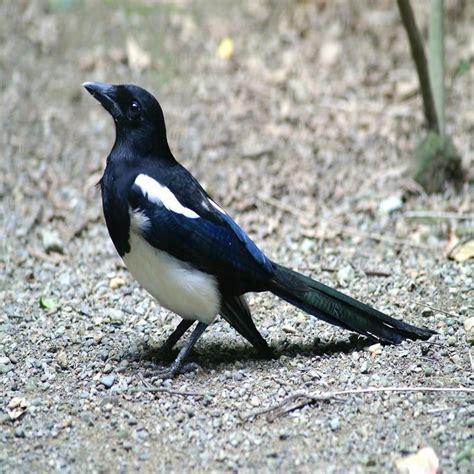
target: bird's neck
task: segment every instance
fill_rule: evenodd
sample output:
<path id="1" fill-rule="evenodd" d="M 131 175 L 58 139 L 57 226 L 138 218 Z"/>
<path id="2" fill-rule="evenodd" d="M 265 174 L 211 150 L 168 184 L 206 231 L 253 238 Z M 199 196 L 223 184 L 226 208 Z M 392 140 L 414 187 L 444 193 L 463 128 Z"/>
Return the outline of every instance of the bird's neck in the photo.
<path id="1" fill-rule="evenodd" d="M 175 161 L 165 136 L 159 139 L 150 139 L 142 138 L 139 136 L 122 138 L 118 133 L 112 150 L 110 156 L 129 163 L 130 164 L 137 161 L 142 161 L 151 157 L 158 159 L 163 162 L 167 162 L 174 163 Z"/>

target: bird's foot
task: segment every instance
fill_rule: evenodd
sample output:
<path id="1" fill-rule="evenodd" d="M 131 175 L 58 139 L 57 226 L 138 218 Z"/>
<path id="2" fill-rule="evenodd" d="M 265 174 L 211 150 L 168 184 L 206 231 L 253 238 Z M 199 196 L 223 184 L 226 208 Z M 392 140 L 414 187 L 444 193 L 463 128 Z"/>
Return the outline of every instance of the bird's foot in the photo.
<path id="1" fill-rule="evenodd" d="M 200 367 L 197 363 L 193 362 L 189 362 L 189 363 L 184 364 L 180 369 L 178 373 L 180 374 L 184 374 L 196 371 L 200 369 Z"/>
<path id="2" fill-rule="evenodd" d="M 149 370 L 144 373 L 144 377 L 149 378 L 161 379 L 163 380 L 175 378 L 174 377 L 179 374 L 183 374 L 195 371 L 199 369 L 199 365 L 193 362 L 189 362 L 181 366 L 176 366 L 175 364 L 171 364 L 169 367 L 153 370 Z"/>

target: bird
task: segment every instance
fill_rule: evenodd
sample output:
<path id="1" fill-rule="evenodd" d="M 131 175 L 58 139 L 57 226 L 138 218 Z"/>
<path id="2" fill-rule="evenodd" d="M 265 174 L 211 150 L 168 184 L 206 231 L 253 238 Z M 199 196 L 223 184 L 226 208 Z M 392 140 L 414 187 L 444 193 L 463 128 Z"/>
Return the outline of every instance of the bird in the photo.
<path id="1" fill-rule="evenodd" d="M 163 378 L 172 378 L 185 369 L 188 355 L 205 330 L 220 315 L 264 357 L 273 358 L 275 354 L 255 326 L 245 294 L 249 292 L 270 292 L 307 313 L 331 324 L 385 343 L 398 344 L 405 340 L 426 340 L 434 334 L 433 330 L 417 327 L 390 316 L 335 289 L 272 261 L 218 203 L 204 189 L 190 172 L 175 159 L 168 143 L 164 115 L 158 100 L 145 89 L 133 84 L 112 84 L 90 81 L 82 85 L 111 115 L 115 124 L 115 141 L 108 156 L 100 184 L 104 217 L 113 244 L 128 269 L 141 286 L 163 306 L 183 318 L 164 344 L 163 350 L 170 351 L 193 324 L 197 324 L 171 364 L 158 373 Z"/>

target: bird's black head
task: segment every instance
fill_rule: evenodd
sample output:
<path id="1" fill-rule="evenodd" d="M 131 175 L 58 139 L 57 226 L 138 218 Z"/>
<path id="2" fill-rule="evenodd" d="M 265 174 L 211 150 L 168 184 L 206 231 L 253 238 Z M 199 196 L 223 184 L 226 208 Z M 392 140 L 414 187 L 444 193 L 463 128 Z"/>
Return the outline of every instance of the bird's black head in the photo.
<path id="1" fill-rule="evenodd" d="M 154 152 L 161 155 L 170 154 L 166 136 L 166 130 L 163 113 L 160 105 L 154 96 L 141 87 L 134 85 L 115 85 L 90 81 L 82 85 L 94 98 L 98 100 L 114 119 L 116 127 L 116 145 L 132 148 L 134 154 L 147 154 Z"/>

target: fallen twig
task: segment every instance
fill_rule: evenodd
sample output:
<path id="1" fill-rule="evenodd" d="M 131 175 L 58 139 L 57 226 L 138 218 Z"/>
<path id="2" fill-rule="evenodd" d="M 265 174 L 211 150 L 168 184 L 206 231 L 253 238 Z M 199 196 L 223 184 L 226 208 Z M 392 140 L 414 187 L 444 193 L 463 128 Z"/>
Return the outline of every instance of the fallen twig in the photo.
<path id="1" fill-rule="evenodd" d="M 377 270 L 361 270 L 368 276 L 369 276 L 388 277 L 392 275 L 392 273 L 387 271 Z"/>
<path id="2" fill-rule="evenodd" d="M 141 392 L 150 393 L 166 393 L 172 395 L 176 395 L 186 397 L 197 397 L 202 398 L 204 395 L 200 393 L 182 391 L 174 390 L 162 387 L 140 387 L 136 388 L 132 388 L 128 389 L 128 393 L 137 393 Z"/>
<path id="3" fill-rule="evenodd" d="M 437 311 L 445 314 L 455 318 L 458 318 L 459 316 L 453 313 L 447 311 L 440 308 L 435 307 L 422 302 L 416 302 L 415 300 L 415 304 L 426 307 L 435 311 Z"/>
<path id="4" fill-rule="evenodd" d="M 361 394 L 388 392 L 430 392 L 453 393 L 469 393 L 474 394 L 474 389 L 462 387 L 374 387 L 370 388 L 344 390 L 340 391 L 324 392 L 313 394 L 298 392 L 289 396 L 279 403 L 275 405 L 243 415 L 241 418 L 245 421 L 266 414 L 273 413 L 269 421 L 273 421 L 277 417 L 311 404 L 321 401 L 337 400 L 337 397 Z M 302 398 L 302 400 L 291 405 L 289 404 Z"/>
<path id="5" fill-rule="evenodd" d="M 437 408 L 428 410 L 427 409 L 426 414 L 431 414 L 429 415 L 441 413 L 446 411 L 450 411 L 452 409 L 449 407 L 440 407 L 442 408 Z"/>
<path id="6" fill-rule="evenodd" d="M 474 214 L 461 214 L 453 212 L 437 211 L 427 211 L 422 210 L 418 211 L 407 211 L 402 214 L 408 218 L 417 218 L 440 219 L 466 220 L 474 220 Z"/>
<path id="7" fill-rule="evenodd" d="M 129 391 L 132 393 L 144 392 L 151 393 L 166 393 L 172 395 L 186 396 L 203 397 L 203 395 L 199 393 L 190 392 L 173 390 L 163 387 L 155 387 L 144 378 L 142 374 L 138 373 L 137 377 L 143 385 L 143 387 L 137 388 L 131 388 Z"/>
<path id="8" fill-rule="evenodd" d="M 181 397 L 196 397 L 201 398 L 205 396 L 200 393 L 190 392 L 183 392 L 179 390 L 174 390 L 170 388 L 160 387 L 155 387 L 149 382 L 144 378 L 142 374 L 137 374 L 137 377 L 143 385 L 143 387 L 133 387 L 128 389 L 128 393 L 138 393 L 142 392 L 149 393 L 166 393 L 169 395 L 178 395 Z"/>
<path id="9" fill-rule="evenodd" d="M 144 377 L 142 373 L 138 373 L 137 376 L 137 377 L 142 384 L 147 388 L 152 388 L 153 386 L 152 384 L 147 381 Z"/>
<path id="10" fill-rule="evenodd" d="M 437 250 L 431 246 L 420 244 L 416 244 L 406 240 L 396 238 L 392 238 L 372 233 L 363 233 L 356 229 L 348 227 L 340 227 L 338 231 L 351 235 L 355 235 L 360 237 L 382 242 L 388 243 L 392 245 L 401 245 L 424 250 L 432 251 Z"/>
<path id="11" fill-rule="evenodd" d="M 392 275 L 392 273 L 381 270 L 366 270 L 362 269 L 361 271 L 367 275 L 367 276 L 371 276 L 388 277 Z M 323 271 L 333 273 L 338 272 L 338 269 L 330 267 L 321 267 L 321 271 Z"/>

